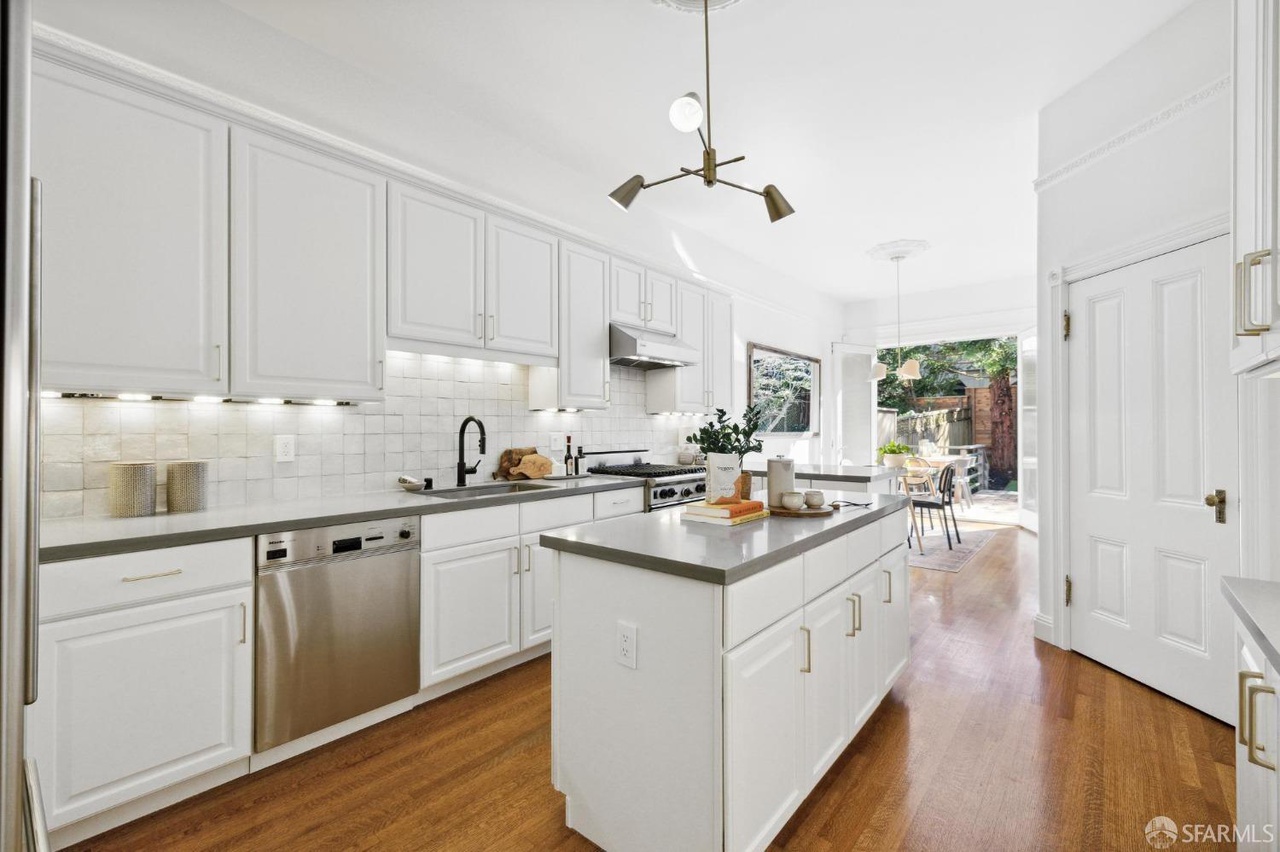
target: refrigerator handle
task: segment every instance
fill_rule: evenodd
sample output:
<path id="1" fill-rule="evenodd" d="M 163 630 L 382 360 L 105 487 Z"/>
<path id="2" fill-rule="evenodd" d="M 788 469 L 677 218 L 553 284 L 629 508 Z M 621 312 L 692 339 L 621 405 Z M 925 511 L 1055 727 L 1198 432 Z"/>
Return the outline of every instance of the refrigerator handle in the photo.
<path id="1" fill-rule="evenodd" d="M 28 848 L 32 852 L 52 852 L 36 763 L 33 759 L 27 757 L 24 761 L 25 809 L 24 822 L 27 836 Z"/>
<path id="2" fill-rule="evenodd" d="M 40 333 L 42 264 L 41 260 L 42 188 L 39 178 L 31 178 L 29 321 L 27 441 L 28 463 L 25 545 L 26 549 L 26 639 L 25 704 L 33 704 L 38 696 L 39 524 L 40 507 L 39 476 L 41 459 L 39 418 L 40 412 L 40 380 L 41 338 Z"/>

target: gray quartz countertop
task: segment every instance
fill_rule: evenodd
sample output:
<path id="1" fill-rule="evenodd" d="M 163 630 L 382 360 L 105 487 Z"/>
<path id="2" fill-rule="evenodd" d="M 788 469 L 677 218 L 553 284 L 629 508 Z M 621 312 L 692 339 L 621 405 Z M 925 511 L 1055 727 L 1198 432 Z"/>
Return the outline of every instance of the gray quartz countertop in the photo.
<path id="1" fill-rule="evenodd" d="M 1280 650 L 1276 647 L 1280 640 L 1280 582 L 1230 577 L 1224 577 L 1221 581 L 1222 593 L 1243 625 L 1274 667 L 1280 670 Z"/>
<path id="2" fill-rule="evenodd" d="M 870 504 L 866 507 L 843 507 L 827 518 L 791 518 L 773 517 L 735 527 L 713 525 L 682 520 L 682 509 L 676 508 L 618 518 L 543 534 L 540 540 L 543 547 L 721 585 L 730 585 L 905 508 L 905 497 L 861 492 L 831 492 L 828 498 Z"/>
<path id="3" fill-rule="evenodd" d="M 520 493 L 495 495 L 476 499 L 453 500 L 432 496 L 432 492 L 410 493 L 401 490 L 250 505 L 218 507 L 195 513 L 165 514 L 139 518 L 90 517 L 48 520 L 40 525 L 40 561 L 44 563 L 154 549 L 250 536 L 287 529 L 299 529 L 360 521 L 420 515 L 550 499 L 570 495 L 643 487 L 643 479 L 593 475 L 583 479 L 541 483 L 553 487 Z"/>
<path id="4" fill-rule="evenodd" d="M 801 479 L 844 482 L 866 483 L 895 478 L 901 474 L 901 470 L 878 465 L 855 466 L 847 465 L 796 465 L 794 469 L 795 477 Z M 753 465 L 748 469 L 752 474 L 758 476 L 767 476 L 766 467 Z"/>

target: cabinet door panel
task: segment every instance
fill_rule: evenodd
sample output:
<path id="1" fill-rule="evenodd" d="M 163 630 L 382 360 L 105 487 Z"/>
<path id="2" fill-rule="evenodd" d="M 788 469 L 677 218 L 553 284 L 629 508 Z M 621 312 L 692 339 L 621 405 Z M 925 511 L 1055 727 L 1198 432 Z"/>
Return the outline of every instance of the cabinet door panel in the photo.
<path id="1" fill-rule="evenodd" d="M 847 659 L 851 673 L 848 681 L 851 696 L 849 705 L 851 737 L 856 734 L 878 706 L 882 694 L 879 673 L 878 643 L 877 638 L 882 627 L 880 610 L 884 584 L 883 576 L 874 563 L 853 578 L 848 587 L 850 630 L 855 636 L 845 638 L 853 651 Z"/>
<path id="2" fill-rule="evenodd" d="M 726 849 L 733 851 L 762 849 L 776 835 L 799 805 L 808 789 L 808 778 L 804 765 L 804 717 L 805 689 L 801 669 L 804 662 L 803 613 L 799 611 L 724 656 L 725 706 L 724 732 L 725 740 Z"/>
<path id="3" fill-rule="evenodd" d="M 228 124 L 208 115 L 48 63 L 37 62 L 32 83 L 32 172 L 43 185 L 43 386 L 68 391 L 139 391 L 213 395 L 227 391 Z"/>
<path id="4" fill-rule="evenodd" d="M 610 278 L 611 282 L 611 321 L 634 326 L 643 326 L 645 322 L 645 272 L 643 268 L 635 264 L 613 257 L 611 264 Z"/>
<path id="5" fill-rule="evenodd" d="M 733 411 L 732 392 L 733 339 L 732 322 L 732 301 L 730 297 L 715 293 L 708 293 L 708 316 L 705 352 L 707 385 L 711 409 L 722 408 Z"/>
<path id="6" fill-rule="evenodd" d="M 879 560 L 878 564 L 879 588 L 883 596 L 879 599 L 880 617 L 878 636 L 880 651 L 880 680 L 882 694 L 890 690 L 909 662 L 910 649 L 909 620 L 909 596 L 908 552 L 905 543 Z"/>
<path id="7" fill-rule="evenodd" d="M 560 328 L 559 363 L 560 407 L 587 409 L 602 409 L 607 407 L 607 384 L 609 380 L 609 317 L 608 298 L 609 256 L 585 247 L 562 242 L 560 250 Z"/>
<path id="8" fill-rule="evenodd" d="M 673 334 L 677 334 L 680 307 L 677 282 L 668 276 L 650 271 L 646 271 L 646 294 L 649 305 L 646 325 L 650 330 Z"/>
<path id="9" fill-rule="evenodd" d="M 552 633 L 552 614 L 557 563 L 557 552 L 543 547 L 539 543 L 540 533 L 521 537 L 521 647 L 526 648 L 550 640 Z"/>
<path id="10" fill-rule="evenodd" d="M 1246 691 L 1238 711 L 1238 717 L 1243 726 L 1237 729 L 1235 740 L 1236 770 L 1236 824 L 1241 827 L 1252 826 L 1258 832 L 1262 826 L 1275 825 L 1277 814 L 1277 773 L 1249 761 L 1247 733 L 1250 706 Z M 1236 621 L 1234 641 L 1236 671 L 1259 673 L 1262 678 L 1248 677 L 1245 682 L 1246 687 L 1262 685 L 1276 686 L 1275 674 L 1258 647 L 1240 624 Z M 1259 744 L 1265 748 L 1265 759 L 1275 762 L 1275 695 L 1258 695 L 1253 704 L 1260 714 L 1255 724 Z M 1248 844 L 1241 842 L 1237 848 L 1274 848 L 1274 844 Z"/>
<path id="11" fill-rule="evenodd" d="M 28 747 L 40 766 L 44 798 L 51 828 L 63 825 L 242 758 L 250 754 L 253 614 L 252 588 L 247 587 L 44 624 L 40 629 L 40 699 L 28 711 Z"/>
<path id="12" fill-rule="evenodd" d="M 849 739 L 850 664 L 847 658 L 851 651 L 846 640 L 849 607 L 845 587 L 841 585 L 804 608 L 804 625 L 808 631 L 808 672 L 804 673 L 805 703 L 805 752 L 809 786 L 815 785 L 842 752 Z"/>
<path id="13" fill-rule="evenodd" d="M 392 182 L 389 187 L 388 336 L 410 340 L 483 347 L 484 283 L 484 211 L 410 186 Z"/>
<path id="14" fill-rule="evenodd" d="M 678 374 L 677 387 L 677 410 L 684 412 L 704 412 L 708 410 L 705 364 L 707 336 L 707 290 L 693 285 L 681 284 L 679 291 L 679 338 L 698 353 L 703 362 L 692 366 L 675 368 Z"/>
<path id="15" fill-rule="evenodd" d="M 518 559 L 519 539 L 510 538 L 447 550 L 424 553 L 422 559 L 422 635 L 423 687 L 440 682 L 515 652 L 520 649 L 520 583 Z"/>
<path id="16" fill-rule="evenodd" d="M 232 393 L 245 396 L 310 397 L 367 400 L 381 398 L 385 349 L 385 180 L 379 175 L 272 137 L 237 128 L 232 133 L 232 339 Z"/>
<path id="17" fill-rule="evenodd" d="M 558 301 L 558 240 L 552 235 L 499 217 L 488 216 L 486 242 L 486 348 L 539 355 L 557 356 Z"/>

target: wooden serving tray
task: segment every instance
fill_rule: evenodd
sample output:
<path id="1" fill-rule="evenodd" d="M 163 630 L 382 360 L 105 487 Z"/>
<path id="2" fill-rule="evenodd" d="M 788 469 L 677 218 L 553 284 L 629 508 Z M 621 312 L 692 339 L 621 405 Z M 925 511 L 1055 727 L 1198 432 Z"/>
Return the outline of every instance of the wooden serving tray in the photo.
<path id="1" fill-rule="evenodd" d="M 804 507 L 798 510 L 791 510 L 780 506 L 776 507 L 768 507 L 771 517 L 801 518 L 824 517 L 833 515 L 835 511 L 835 507 L 828 505 L 818 508 L 814 508 Z"/>

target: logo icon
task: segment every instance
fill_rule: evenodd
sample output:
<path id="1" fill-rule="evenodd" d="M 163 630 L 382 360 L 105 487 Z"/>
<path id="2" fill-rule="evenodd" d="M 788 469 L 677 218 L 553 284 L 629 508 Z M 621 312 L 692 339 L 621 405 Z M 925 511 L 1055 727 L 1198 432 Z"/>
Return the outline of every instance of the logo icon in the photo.
<path id="1" fill-rule="evenodd" d="M 1144 829 L 1146 840 L 1151 847 L 1162 850 L 1170 847 L 1177 841 L 1177 826 L 1171 819 L 1165 816 L 1156 816 L 1147 823 Z"/>

